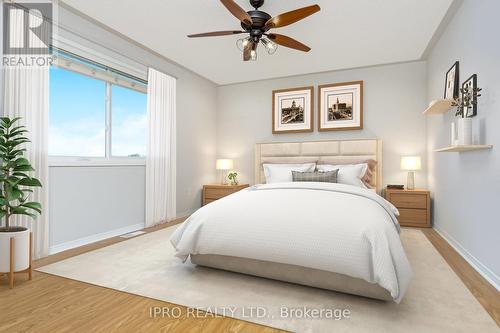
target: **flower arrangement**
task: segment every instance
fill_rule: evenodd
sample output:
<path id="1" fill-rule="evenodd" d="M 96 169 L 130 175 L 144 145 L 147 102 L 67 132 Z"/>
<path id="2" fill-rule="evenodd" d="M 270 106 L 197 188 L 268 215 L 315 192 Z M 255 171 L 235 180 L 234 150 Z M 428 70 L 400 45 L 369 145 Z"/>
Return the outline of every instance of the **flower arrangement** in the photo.
<path id="1" fill-rule="evenodd" d="M 477 104 L 477 100 L 481 95 L 482 88 L 474 88 L 467 86 L 460 89 L 461 97 L 455 98 L 453 102 L 452 101 L 452 106 L 458 107 L 455 114 L 456 117 L 467 118 L 466 110 L 470 108 L 474 108 Z"/>

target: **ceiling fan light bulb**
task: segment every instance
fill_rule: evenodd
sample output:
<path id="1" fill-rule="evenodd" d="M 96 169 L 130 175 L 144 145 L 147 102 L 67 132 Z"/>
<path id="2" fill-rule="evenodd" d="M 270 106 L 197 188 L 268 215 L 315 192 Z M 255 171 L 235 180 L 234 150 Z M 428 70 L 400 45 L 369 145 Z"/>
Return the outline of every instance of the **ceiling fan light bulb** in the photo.
<path id="1" fill-rule="evenodd" d="M 275 53 L 277 51 L 278 45 L 273 42 L 270 42 L 269 47 L 266 47 L 267 52 L 271 55 Z"/>
<path id="2" fill-rule="evenodd" d="M 262 38 L 261 40 L 268 53 L 269 54 L 271 55 L 275 53 L 278 47 L 278 45 L 269 39 L 267 38 Z"/>
<path id="3" fill-rule="evenodd" d="M 250 56 L 250 60 L 255 61 L 257 60 L 257 54 L 256 50 L 251 50 Z"/>
<path id="4" fill-rule="evenodd" d="M 236 44 L 238 48 L 240 51 L 244 51 L 245 48 L 248 44 L 250 42 L 248 37 L 246 38 L 242 38 L 237 40 Z"/>

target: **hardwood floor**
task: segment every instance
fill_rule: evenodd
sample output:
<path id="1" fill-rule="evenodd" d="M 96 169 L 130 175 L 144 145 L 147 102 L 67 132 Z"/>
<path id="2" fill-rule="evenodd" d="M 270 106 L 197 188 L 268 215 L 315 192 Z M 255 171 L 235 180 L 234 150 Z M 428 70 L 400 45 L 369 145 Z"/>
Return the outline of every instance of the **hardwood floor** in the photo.
<path id="1" fill-rule="evenodd" d="M 27 274 L 16 274 L 15 286 L 13 290 L 8 289 L 8 282 L 6 276 L 0 277 L 0 332 L 34 332 L 38 333 L 55 332 L 201 332 L 256 333 L 278 333 L 283 331 L 227 317 L 214 318 L 210 313 L 193 314 L 188 312 L 186 307 L 114 290 L 35 271 L 33 271 L 33 280 L 27 282 Z M 36 268 L 103 247 L 127 240 L 118 236 L 102 241 L 66 251 L 35 261 L 32 266 Z M 183 222 L 185 218 L 143 230 L 147 232 L 153 232 Z M 151 316 L 151 310 L 157 307 L 169 311 L 176 317 L 160 316 Z"/>
<path id="2" fill-rule="evenodd" d="M 446 261 L 484 308 L 496 322 L 500 328 L 500 292 L 493 286 L 474 269 L 469 264 L 464 258 L 455 251 L 451 245 L 445 240 L 433 229 L 421 229 L 421 230 Z"/>
<path id="3" fill-rule="evenodd" d="M 269 333 L 284 332 L 279 330 L 227 317 L 215 318 L 209 314 L 196 318 L 188 313 L 186 307 L 88 284 L 39 272 L 34 272 L 32 281 L 27 281 L 27 277 L 20 275 L 16 276 L 15 287 L 9 290 L 6 277 L 0 277 L 0 332 L 164 332 L 198 332 Z M 482 277 L 438 234 L 432 229 L 421 229 L 427 237 L 486 310 L 500 326 L 500 293 Z M 38 267 L 125 240 L 124 238 L 115 237 L 110 239 L 53 255 L 35 262 L 34 267 Z M 151 310 L 155 307 L 160 307 L 166 311 L 179 310 L 180 312 L 176 318 L 158 317 L 151 316 Z M 181 219 L 170 224 L 144 229 L 147 233 L 184 221 Z"/>
<path id="4" fill-rule="evenodd" d="M 34 271 L 33 281 L 21 283 L 18 276 L 17 286 L 13 290 L 9 290 L 6 285 L 6 279 L 3 279 L 0 291 L 0 332 L 35 332 L 39 333 L 60 332 L 224 332 L 244 333 L 249 332 L 266 333 L 279 332 L 278 330 L 226 317 L 222 318 L 196 318 L 187 315 L 186 308 L 172 304 L 118 291 Z M 152 318 L 150 312 L 152 307 L 165 307 L 171 309 L 180 309 L 180 315 L 175 318 L 162 317 Z"/>

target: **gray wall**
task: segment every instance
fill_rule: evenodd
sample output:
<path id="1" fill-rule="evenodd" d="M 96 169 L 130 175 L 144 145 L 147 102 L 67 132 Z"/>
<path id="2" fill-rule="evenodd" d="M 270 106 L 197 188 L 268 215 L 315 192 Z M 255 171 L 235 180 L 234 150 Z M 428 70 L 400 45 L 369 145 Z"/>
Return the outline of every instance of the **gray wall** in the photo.
<path id="1" fill-rule="evenodd" d="M 50 246 L 58 245 L 74 240 L 105 233 L 117 229 L 137 225 L 141 228 L 144 221 L 144 186 L 145 168 L 141 166 L 116 166 L 112 167 L 50 167 L 49 209 L 50 213 Z"/>
<path id="2" fill-rule="evenodd" d="M 429 55 L 428 60 L 428 100 L 442 98 L 445 73 L 456 59 L 460 61 L 460 82 L 464 81 L 474 73 L 478 73 L 478 85 L 484 89 L 478 108 L 478 115 L 473 121 L 474 136 L 476 143 L 496 145 L 493 150 L 461 153 L 434 153 L 433 149 L 450 145 L 450 123 L 454 118 L 452 113 L 427 118 L 428 161 L 428 182 L 434 201 L 434 225 L 467 259 L 487 275 L 499 287 L 500 263 L 500 227 L 498 209 L 500 201 L 500 132 L 498 128 L 500 121 L 500 46 L 498 39 L 500 24 L 498 17 L 500 10 L 500 0 L 465 0 Z"/>
<path id="3" fill-rule="evenodd" d="M 378 138 L 383 140 L 383 183 L 397 183 L 401 184 L 406 182 L 406 174 L 400 170 L 400 155 L 421 155 L 425 159 L 425 118 L 421 113 L 425 109 L 426 91 L 426 62 L 407 63 L 341 71 L 337 71 L 223 86 L 218 88 L 217 137 L 217 156 L 235 159 L 235 168 L 240 174 L 241 181 L 253 183 L 254 144 L 260 142 L 318 140 L 350 138 Z M 334 132 L 317 132 L 317 85 L 349 81 L 364 80 L 364 130 Z M 305 86 L 315 85 L 314 96 L 314 121 L 315 129 L 314 133 L 286 134 L 272 135 L 272 90 Z M 426 172 L 425 167 L 416 177 L 416 186 L 426 187 Z"/>
<path id="4" fill-rule="evenodd" d="M 68 10 L 64 6 L 59 8 L 59 24 L 73 33 L 67 33 L 63 28 L 59 31 L 63 38 L 70 39 L 87 48 L 98 47 L 101 53 L 110 52 L 110 56 L 119 58 L 114 53 L 124 55 L 120 61 L 134 61 L 177 77 L 177 216 L 189 214 L 201 205 L 201 184 L 213 181 L 215 177 L 214 163 L 215 159 L 216 97 L 216 88 L 215 84 L 131 42 Z M 130 166 L 118 167 L 52 167 L 50 171 L 50 245 L 52 246 L 99 234 L 121 229 L 144 222 L 144 167 Z"/>

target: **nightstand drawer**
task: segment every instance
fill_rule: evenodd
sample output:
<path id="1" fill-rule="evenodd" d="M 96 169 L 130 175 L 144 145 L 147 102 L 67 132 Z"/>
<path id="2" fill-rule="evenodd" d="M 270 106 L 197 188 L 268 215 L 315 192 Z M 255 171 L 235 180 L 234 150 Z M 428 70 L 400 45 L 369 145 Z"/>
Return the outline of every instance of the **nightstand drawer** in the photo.
<path id="1" fill-rule="evenodd" d="M 423 194 L 403 193 L 391 193 L 389 201 L 390 201 L 398 208 L 412 208 L 427 209 L 427 195 Z"/>
<path id="2" fill-rule="evenodd" d="M 403 226 L 407 225 L 412 226 L 425 226 L 428 224 L 427 217 L 427 210 L 421 209 L 405 209 L 401 208 L 400 210 L 399 208 L 400 215 L 398 218 L 399 223 Z"/>
<path id="3" fill-rule="evenodd" d="M 214 184 L 210 185 L 203 185 L 202 201 L 202 205 L 204 205 L 239 191 L 249 186 L 248 184 L 232 185 L 225 185 Z"/>
<path id="4" fill-rule="evenodd" d="M 238 191 L 240 189 L 224 189 L 210 188 L 206 188 L 205 191 L 205 198 L 208 199 L 219 199 L 233 193 Z"/>

